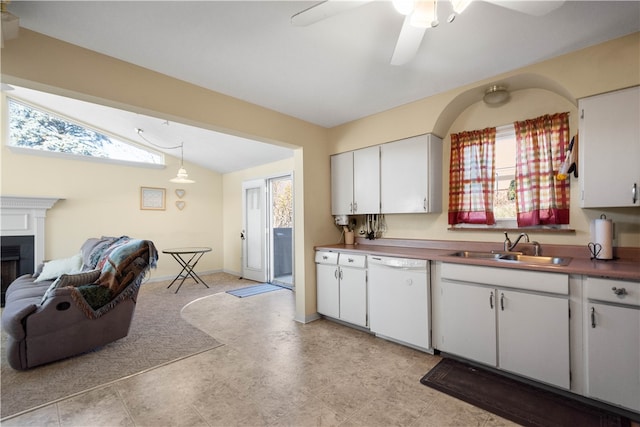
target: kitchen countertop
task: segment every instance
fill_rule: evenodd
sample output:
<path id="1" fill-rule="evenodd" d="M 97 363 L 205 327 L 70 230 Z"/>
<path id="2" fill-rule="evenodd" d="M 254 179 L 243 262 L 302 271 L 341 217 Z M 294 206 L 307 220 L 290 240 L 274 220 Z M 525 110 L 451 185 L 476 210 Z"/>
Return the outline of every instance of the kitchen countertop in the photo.
<path id="1" fill-rule="evenodd" d="M 574 274 L 640 281 L 640 259 L 636 258 L 639 252 L 634 248 L 627 252 L 624 257 L 612 260 L 590 260 L 587 252 L 583 255 L 582 248 L 571 246 L 554 245 L 551 250 L 545 251 L 547 247 L 543 246 L 544 255 L 560 256 L 573 258 L 568 265 L 549 265 L 503 262 L 487 259 L 469 258 L 463 258 L 451 255 L 456 251 L 495 250 L 503 250 L 499 248 L 488 248 L 486 244 L 476 242 L 446 241 L 438 241 L 390 240 L 383 243 L 383 239 L 374 241 L 358 239 L 355 245 L 333 244 L 316 246 L 315 250 L 324 250 L 418 259 L 503 268 L 552 272 L 568 274 Z"/>

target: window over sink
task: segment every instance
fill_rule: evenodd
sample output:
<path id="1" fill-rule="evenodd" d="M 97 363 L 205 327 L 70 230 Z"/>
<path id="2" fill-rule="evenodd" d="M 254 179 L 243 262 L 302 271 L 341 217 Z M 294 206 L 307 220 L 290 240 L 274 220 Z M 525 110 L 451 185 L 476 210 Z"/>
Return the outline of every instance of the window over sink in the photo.
<path id="1" fill-rule="evenodd" d="M 467 131 L 451 135 L 451 154 L 449 200 L 449 223 L 452 229 L 554 229 L 568 229 L 569 215 L 569 181 L 558 173 L 565 157 L 574 144 L 569 142 L 568 113 L 559 113 L 493 128 L 487 128 L 481 131 Z"/>

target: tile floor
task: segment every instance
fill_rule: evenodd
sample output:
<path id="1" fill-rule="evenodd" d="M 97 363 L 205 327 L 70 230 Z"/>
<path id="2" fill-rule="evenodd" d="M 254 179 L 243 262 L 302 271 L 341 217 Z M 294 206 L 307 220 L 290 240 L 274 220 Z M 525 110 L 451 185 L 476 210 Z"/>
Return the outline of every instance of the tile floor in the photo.
<path id="1" fill-rule="evenodd" d="M 281 290 L 246 298 L 237 298 L 222 292 L 196 301 L 183 308 L 182 315 L 187 321 L 208 333 L 225 345 L 54 403 L 4 421 L 3 426 L 362 426 L 505 426 L 513 423 L 421 385 L 418 381 L 440 358 L 373 337 L 369 334 L 322 319 L 305 325 L 293 322 L 294 298 L 292 291 Z"/>

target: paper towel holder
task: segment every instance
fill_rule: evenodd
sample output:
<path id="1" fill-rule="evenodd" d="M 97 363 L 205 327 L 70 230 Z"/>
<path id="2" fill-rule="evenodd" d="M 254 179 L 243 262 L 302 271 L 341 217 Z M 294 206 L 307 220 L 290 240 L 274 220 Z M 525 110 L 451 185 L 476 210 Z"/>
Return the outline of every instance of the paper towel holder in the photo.
<path id="1" fill-rule="evenodd" d="M 613 223 L 603 212 L 600 217 L 593 222 L 592 235 L 593 233 L 593 241 L 588 244 L 592 260 L 601 260 L 606 261 L 614 259 L 613 252 Z"/>

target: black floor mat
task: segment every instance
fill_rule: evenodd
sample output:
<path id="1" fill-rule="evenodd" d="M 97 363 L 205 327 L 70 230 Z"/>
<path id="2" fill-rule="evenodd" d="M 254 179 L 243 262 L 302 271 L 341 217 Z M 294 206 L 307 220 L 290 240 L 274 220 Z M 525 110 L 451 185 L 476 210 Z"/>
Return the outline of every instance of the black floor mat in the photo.
<path id="1" fill-rule="evenodd" d="M 507 419 L 525 426 L 576 426 L 587 427 L 630 426 L 630 419 L 571 398 L 560 395 L 507 377 L 493 372 L 466 364 L 450 358 L 445 358 L 421 379 L 421 383 Z"/>

